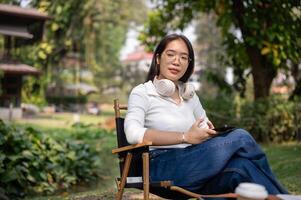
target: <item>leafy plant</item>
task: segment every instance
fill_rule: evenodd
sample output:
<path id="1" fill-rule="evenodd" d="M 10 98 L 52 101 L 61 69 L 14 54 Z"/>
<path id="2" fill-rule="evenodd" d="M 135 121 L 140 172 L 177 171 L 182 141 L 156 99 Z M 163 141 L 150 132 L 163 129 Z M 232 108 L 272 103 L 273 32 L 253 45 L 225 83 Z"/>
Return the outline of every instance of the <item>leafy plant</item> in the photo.
<path id="1" fill-rule="evenodd" d="M 39 193 L 52 193 L 58 190 L 63 190 L 80 181 L 89 181 L 94 180 L 98 177 L 97 170 L 100 164 L 98 152 L 82 141 L 73 139 L 65 140 L 57 140 L 31 127 L 28 127 L 24 129 L 5 124 L 4 122 L 0 120 L 0 188 L 4 189 L 7 195 L 13 198 L 21 197 L 26 194 Z"/>
<path id="2" fill-rule="evenodd" d="M 297 132 L 301 130 L 300 121 L 300 117 L 301 111 L 300 102 L 296 101 L 294 102 L 281 98 L 272 96 L 268 98 L 254 101 L 249 101 L 245 99 L 237 101 L 229 98 L 223 98 L 222 96 L 218 98 L 202 100 L 205 109 L 209 118 L 217 127 L 226 124 L 243 128 L 249 131 L 257 141 L 264 142 L 274 142 L 278 143 L 292 141 L 297 138 Z"/>
<path id="3" fill-rule="evenodd" d="M 246 72 L 250 70 L 253 78 L 254 94 L 255 100 L 270 96 L 270 90 L 273 80 L 276 76 L 279 69 L 290 70 L 286 62 L 290 61 L 296 64 L 300 63 L 301 48 L 300 41 L 301 19 L 300 10 L 301 12 L 300 2 L 296 1 L 255 1 L 239 0 L 231 1 L 219 0 L 213 1 L 209 0 L 201 1 L 192 1 L 170 0 L 161 1 L 154 0 L 154 9 L 149 13 L 144 29 L 140 35 L 140 40 L 152 50 L 154 46 L 162 37 L 172 31 L 183 30 L 192 22 L 198 19 L 199 13 L 214 13 L 216 17 L 216 24 L 220 28 L 222 44 L 227 55 L 224 58 L 228 65 L 233 67 L 236 78 L 236 88 L 242 92 L 245 88 Z M 198 37 L 204 37 L 207 43 L 208 38 L 201 35 Z M 208 45 L 203 43 L 204 46 Z"/>

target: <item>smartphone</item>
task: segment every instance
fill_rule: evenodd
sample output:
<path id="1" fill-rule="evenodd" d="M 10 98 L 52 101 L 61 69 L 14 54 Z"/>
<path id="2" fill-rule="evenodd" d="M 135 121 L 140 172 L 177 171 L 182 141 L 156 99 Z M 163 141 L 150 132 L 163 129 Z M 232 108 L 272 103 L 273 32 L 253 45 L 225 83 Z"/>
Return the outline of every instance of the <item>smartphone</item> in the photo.
<path id="1" fill-rule="evenodd" d="M 224 126 L 215 128 L 212 130 L 214 130 L 219 134 L 232 131 L 232 130 L 236 129 L 236 127 L 225 125 Z"/>

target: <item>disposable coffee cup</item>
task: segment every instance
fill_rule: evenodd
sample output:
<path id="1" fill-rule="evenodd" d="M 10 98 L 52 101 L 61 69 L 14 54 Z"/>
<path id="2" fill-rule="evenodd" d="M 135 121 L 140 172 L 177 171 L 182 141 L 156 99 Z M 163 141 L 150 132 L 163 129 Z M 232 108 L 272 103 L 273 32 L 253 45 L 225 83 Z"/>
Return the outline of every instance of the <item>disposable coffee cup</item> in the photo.
<path id="1" fill-rule="evenodd" d="M 263 200 L 267 198 L 268 197 L 268 193 L 265 188 L 264 186 L 258 184 L 252 183 L 240 183 L 236 189 L 235 188 L 235 192 L 238 196 L 237 199 L 240 200 Z"/>

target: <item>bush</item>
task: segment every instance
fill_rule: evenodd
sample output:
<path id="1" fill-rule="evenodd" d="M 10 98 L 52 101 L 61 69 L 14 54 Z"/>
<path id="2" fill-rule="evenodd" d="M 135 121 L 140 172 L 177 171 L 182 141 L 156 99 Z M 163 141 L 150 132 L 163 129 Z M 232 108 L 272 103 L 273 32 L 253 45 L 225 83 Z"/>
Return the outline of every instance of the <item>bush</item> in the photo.
<path id="1" fill-rule="evenodd" d="M 84 108 L 84 106 L 87 102 L 87 96 L 81 95 L 77 96 L 47 96 L 46 99 L 49 105 L 55 105 L 56 107 L 56 111 L 60 112 L 65 111 L 79 112 L 77 111 L 83 112 Z"/>
<path id="2" fill-rule="evenodd" d="M 301 103 L 296 101 L 294 102 L 278 97 L 273 97 L 273 96 L 267 99 L 254 101 L 250 101 L 243 99 L 238 99 L 226 97 L 220 97 L 216 99 L 207 99 L 201 101 L 210 119 L 217 127 L 226 124 L 243 128 L 251 133 L 258 142 L 275 142 L 279 143 L 289 141 L 296 139 L 296 134 L 298 130 L 301 130 L 301 109 Z"/>
<path id="3" fill-rule="evenodd" d="M 23 129 L 7 125 L 0 120 L 0 196 L 3 189 L 9 197 L 16 198 L 26 194 L 37 193 L 52 193 L 57 190 L 63 190 L 80 181 L 85 181 L 94 180 L 98 177 L 96 171 L 99 166 L 99 157 L 96 151 L 91 149 L 89 145 L 77 140 L 56 140 L 30 127 Z"/>
<path id="4" fill-rule="evenodd" d="M 235 103 L 231 98 L 223 96 L 219 96 L 218 98 L 212 99 L 201 99 L 201 102 L 204 108 L 209 119 L 213 122 L 216 127 L 219 127 L 225 125 L 225 124 L 234 126 L 236 125 L 240 125 L 237 123 L 236 114 L 236 107 Z"/>
<path id="5" fill-rule="evenodd" d="M 245 102 L 242 108 L 242 119 L 251 119 L 249 120 L 242 120 L 243 126 L 252 133 L 257 140 L 264 142 L 276 142 L 278 143 L 295 140 L 296 136 L 297 125 L 301 123 L 296 123 L 296 115 L 300 115 L 295 109 L 298 104 L 297 102 L 291 102 L 284 99 L 279 98 L 275 97 L 271 97 L 268 99 L 252 102 Z"/>
<path id="6" fill-rule="evenodd" d="M 87 96 L 81 95 L 77 96 L 47 96 L 46 98 L 48 103 L 51 104 L 57 105 L 64 104 L 62 105 L 75 104 L 85 104 L 87 101 Z"/>

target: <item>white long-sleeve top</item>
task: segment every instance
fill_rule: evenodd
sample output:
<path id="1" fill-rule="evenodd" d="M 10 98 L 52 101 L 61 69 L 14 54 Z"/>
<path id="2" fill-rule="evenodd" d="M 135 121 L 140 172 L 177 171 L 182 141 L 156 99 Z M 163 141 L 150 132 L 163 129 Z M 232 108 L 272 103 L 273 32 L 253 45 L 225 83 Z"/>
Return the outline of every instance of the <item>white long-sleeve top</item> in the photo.
<path id="1" fill-rule="evenodd" d="M 197 118 L 202 118 L 206 119 L 199 126 L 208 128 L 207 121 L 208 119 L 196 93 L 190 100 L 185 100 L 181 99 L 181 103 L 177 105 L 170 97 L 164 97 L 158 94 L 152 80 L 133 88 L 130 94 L 128 102 L 128 110 L 125 119 L 124 127 L 127 140 L 131 144 L 142 143 L 145 132 L 149 128 L 164 131 L 169 131 L 184 132 L 188 131 Z M 183 148 L 191 144 L 176 144 L 178 145 L 158 146 L 152 148 Z"/>

